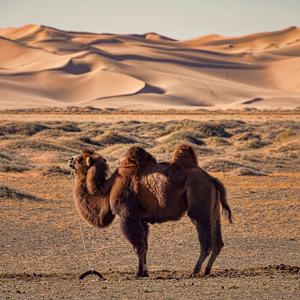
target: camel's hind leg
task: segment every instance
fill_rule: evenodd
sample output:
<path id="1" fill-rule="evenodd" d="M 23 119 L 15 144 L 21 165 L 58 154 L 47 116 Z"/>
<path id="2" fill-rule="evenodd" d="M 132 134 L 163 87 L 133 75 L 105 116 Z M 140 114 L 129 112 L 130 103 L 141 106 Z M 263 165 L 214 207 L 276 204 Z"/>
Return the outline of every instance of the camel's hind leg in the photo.
<path id="1" fill-rule="evenodd" d="M 208 186 L 202 183 L 200 185 L 196 180 L 190 181 L 190 186 L 187 190 L 187 200 L 188 208 L 187 213 L 196 227 L 200 244 L 200 254 L 193 271 L 192 276 L 196 275 L 200 272 L 202 265 L 205 260 L 209 255 L 212 249 L 211 223 L 211 214 L 210 210 L 211 202 L 210 202 L 212 191 Z"/>
<path id="2" fill-rule="evenodd" d="M 189 208 L 188 212 L 188 216 L 191 218 L 192 222 L 196 225 L 196 229 L 198 234 L 198 238 L 200 243 L 200 254 L 193 271 L 192 276 L 193 276 L 199 273 L 201 269 L 203 263 L 210 253 L 212 248 L 211 231 L 211 225 L 208 211 L 204 208 L 198 208 L 198 212 L 195 208 L 193 209 Z"/>
<path id="3" fill-rule="evenodd" d="M 196 223 L 196 227 L 200 244 L 200 254 L 193 271 L 192 276 L 194 276 L 200 272 L 202 265 L 205 260 L 209 255 L 211 251 L 212 246 L 211 237 L 210 224 L 209 220 L 205 222 L 205 221 L 201 220 L 197 220 Z"/>
<path id="4" fill-rule="evenodd" d="M 216 224 L 214 230 L 213 228 L 212 237 L 213 249 L 205 270 L 205 275 L 209 275 L 211 271 L 213 265 L 217 257 L 220 253 L 223 247 L 224 247 L 224 243 L 222 237 L 221 229 L 220 218 L 216 221 Z"/>

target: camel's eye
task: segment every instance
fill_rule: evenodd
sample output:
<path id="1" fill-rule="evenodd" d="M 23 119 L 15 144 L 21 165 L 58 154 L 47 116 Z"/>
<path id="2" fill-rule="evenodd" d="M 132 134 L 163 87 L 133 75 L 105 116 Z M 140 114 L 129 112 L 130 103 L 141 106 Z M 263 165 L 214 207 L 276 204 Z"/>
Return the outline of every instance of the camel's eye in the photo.
<path id="1" fill-rule="evenodd" d="M 83 159 L 81 156 L 78 160 L 79 164 L 80 163 L 84 160 Z"/>

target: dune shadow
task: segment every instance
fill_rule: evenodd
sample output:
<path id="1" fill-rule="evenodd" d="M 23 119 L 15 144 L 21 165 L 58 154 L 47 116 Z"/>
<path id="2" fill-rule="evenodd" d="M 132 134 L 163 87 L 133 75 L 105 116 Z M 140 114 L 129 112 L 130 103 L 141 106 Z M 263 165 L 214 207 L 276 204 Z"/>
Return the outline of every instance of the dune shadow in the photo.
<path id="1" fill-rule="evenodd" d="M 100 50 L 92 47 L 92 52 L 96 53 L 113 60 L 118 61 L 134 60 L 135 61 L 150 62 L 163 63 L 179 65 L 186 67 L 205 68 L 231 69 L 263 69 L 264 67 L 259 65 L 246 63 L 236 62 L 231 61 L 229 62 L 205 58 L 205 61 L 200 62 L 198 61 L 185 60 L 185 61 L 179 59 L 151 57 L 142 55 L 132 54 L 113 54 L 106 52 Z"/>
<path id="2" fill-rule="evenodd" d="M 255 97 L 255 98 L 248 100 L 242 102 L 242 104 L 246 105 L 251 104 L 262 101 L 265 99 L 261 97 Z"/>
<path id="3" fill-rule="evenodd" d="M 160 88 L 149 84 L 145 84 L 144 88 L 143 88 L 139 91 L 137 92 L 140 94 L 165 94 L 165 91 L 164 90 Z"/>
<path id="4" fill-rule="evenodd" d="M 91 69 L 89 65 L 87 64 L 80 63 L 75 64 L 71 59 L 66 65 L 59 69 L 65 72 L 70 74 L 77 75 L 87 73 L 91 71 Z"/>

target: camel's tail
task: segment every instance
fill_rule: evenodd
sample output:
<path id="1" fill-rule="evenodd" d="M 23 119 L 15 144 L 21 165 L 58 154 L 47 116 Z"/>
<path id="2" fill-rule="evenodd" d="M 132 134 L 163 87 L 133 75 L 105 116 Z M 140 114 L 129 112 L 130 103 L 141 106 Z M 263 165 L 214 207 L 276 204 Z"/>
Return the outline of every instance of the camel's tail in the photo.
<path id="1" fill-rule="evenodd" d="M 227 202 L 226 190 L 224 186 L 218 179 L 213 177 L 212 179 L 213 183 L 218 191 L 219 191 L 220 197 L 220 199 L 219 197 L 223 210 L 224 214 L 230 223 L 233 223 L 232 217 L 232 213 L 230 208 Z"/>

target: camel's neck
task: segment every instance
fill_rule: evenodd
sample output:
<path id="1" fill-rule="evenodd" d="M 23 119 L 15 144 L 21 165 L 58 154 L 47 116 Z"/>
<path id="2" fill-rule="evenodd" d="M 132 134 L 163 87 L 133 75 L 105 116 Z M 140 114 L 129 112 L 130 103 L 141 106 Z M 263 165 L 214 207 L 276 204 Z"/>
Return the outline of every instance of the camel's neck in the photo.
<path id="1" fill-rule="evenodd" d="M 90 224 L 96 227 L 102 228 L 107 226 L 111 224 L 115 216 L 112 214 L 109 202 L 109 197 L 112 183 L 113 179 L 112 177 L 106 180 L 105 176 L 101 178 L 83 178 L 75 175 L 75 191 L 74 189 L 76 207 L 80 214 L 82 218 L 86 220 Z M 98 182 L 95 180 L 98 179 Z"/>

